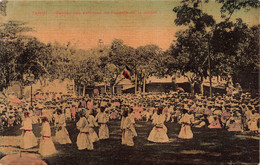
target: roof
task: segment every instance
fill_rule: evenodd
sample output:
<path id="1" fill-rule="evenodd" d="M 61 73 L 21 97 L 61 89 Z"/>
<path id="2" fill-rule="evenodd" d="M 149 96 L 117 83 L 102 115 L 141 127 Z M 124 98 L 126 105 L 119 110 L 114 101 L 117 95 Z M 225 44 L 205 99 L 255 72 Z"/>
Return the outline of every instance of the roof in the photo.
<path id="1" fill-rule="evenodd" d="M 170 76 L 162 78 L 156 77 L 157 76 L 152 76 L 150 77 L 146 80 L 147 84 L 154 83 L 172 83 L 172 77 Z"/>

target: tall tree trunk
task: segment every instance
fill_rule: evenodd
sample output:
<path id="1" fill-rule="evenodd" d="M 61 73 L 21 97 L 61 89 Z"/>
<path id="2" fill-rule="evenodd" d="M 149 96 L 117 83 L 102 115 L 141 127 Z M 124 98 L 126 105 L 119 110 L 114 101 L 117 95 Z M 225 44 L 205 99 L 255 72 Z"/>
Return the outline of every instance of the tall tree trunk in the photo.
<path id="1" fill-rule="evenodd" d="M 135 76 L 135 94 L 137 94 L 137 89 L 138 91 L 137 86 L 137 73 Z"/>
<path id="2" fill-rule="evenodd" d="M 116 94 L 115 93 L 115 85 L 113 85 L 112 88 L 112 95 Z"/>
<path id="3" fill-rule="evenodd" d="M 191 93 L 194 97 L 195 93 L 195 90 L 194 89 L 195 83 L 194 82 L 190 82 L 190 85 Z"/>
<path id="4" fill-rule="evenodd" d="M 204 95 L 204 90 L 203 85 L 204 87 L 203 77 L 201 77 L 200 90 L 201 94 Z"/>
<path id="5" fill-rule="evenodd" d="M 84 83 L 83 88 L 83 95 L 85 98 L 85 94 L 86 90 L 85 92 L 86 88 Z"/>
<path id="6" fill-rule="evenodd" d="M 146 80 L 144 76 L 143 85 L 143 93 L 145 93 L 146 81 Z"/>
<path id="7" fill-rule="evenodd" d="M 78 89 L 78 96 L 81 96 L 81 86 L 79 84 Z"/>
<path id="8" fill-rule="evenodd" d="M 21 95 L 20 95 L 23 100 L 23 97 L 24 85 L 22 84 L 21 83 L 20 88 Z"/>

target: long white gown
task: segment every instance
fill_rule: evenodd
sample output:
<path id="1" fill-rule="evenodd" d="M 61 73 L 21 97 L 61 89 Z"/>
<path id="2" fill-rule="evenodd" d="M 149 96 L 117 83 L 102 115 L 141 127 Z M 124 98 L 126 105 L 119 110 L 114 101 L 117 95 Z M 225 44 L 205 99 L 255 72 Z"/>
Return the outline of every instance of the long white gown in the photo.
<path id="1" fill-rule="evenodd" d="M 89 115 L 88 119 L 89 125 L 89 130 L 90 138 L 92 142 L 96 142 L 100 140 L 99 139 L 98 136 L 93 127 L 96 126 L 97 128 L 98 125 L 96 121 L 95 122 L 95 117 L 93 115 Z"/>
<path id="2" fill-rule="evenodd" d="M 166 120 L 166 116 L 163 114 L 159 114 L 161 115 L 154 114 L 153 119 L 153 124 L 155 125 L 150 133 L 148 137 L 148 140 L 152 142 L 159 142 L 161 143 L 165 142 L 169 142 L 169 139 L 167 135 L 167 128 L 164 124 L 165 120 Z"/>
<path id="3" fill-rule="evenodd" d="M 132 124 L 131 124 L 130 128 L 134 135 L 135 136 L 137 136 L 137 133 L 135 127 L 135 118 L 134 113 L 130 113 L 129 116 L 130 119 Z"/>
<path id="4" fill-rule="evenodd" d="M 56 123 L 57 128 L 61 128 L 62 129 L 57 129 L 56 133 L 56 137 L 55 138 L 56 142 L 60 143 L 61 144 L 68 144 L 72 143 L 70 139 L 69 133 L 68 132 L 66 128 L 66 122 L 65 115 L 61 114 L 62 115 L 58 115 Z"/>
<path id="5" fill-rule="evenodd" d="M 127 117 L 123 117 L 121 120 L 121 129 L 123 130 L 122 135 L 122 145 L 133 146 L 134 146 L 133 137 L 134 137 L 134 133 L 131 129 L 132 125 L 133 125 L 130 117 L 129 116 Z"/>
<path id="6" fill-rule="evenodd" d="M 97 114 L 96 118 L 98 122 L 99 124 L 100 122 L 99 135 L 99 139 L 108 139 L 109 137 L 109 130 L 107 124 L 108 120 L 109 122 L 109 117 L 104 111 L 103 113 L 101 112 Z"/>
<path id="7" fill-rule="evenodd" d="M 77 143 L 76 141 L 78 149 L 79 150 L 83 150 L 85 149 L 92 150 L 94 149 L 93 144 L 93 143 L 90 138 L 89 131 L 89 125 L 87 119 L 85 117 L 81 117 L 79 121 L 76 124 L 78 130 L 79 128 L 80 132 L 77 137 Z"/>
<path id="8" fill-rule="evenodd" d="M 23 130 L 22 136 L 23 140 L 22 138 L 21 148 L 28 149 L 34 147 L 38 145 L 37 140 L 32 130 L 32 121 L 28 116 L 27 119 L 26 117 L 22 123 L 22 126 L 23 127 L 19 128 Z"/>
<path id="9" fill-rule="evenodd" d="M 48 122 L 44 122 L 42 125 L 41 135 L 42 135 L 40 142 L 39 151 L 39 153 L 43 156 L 49 156 L 55 154 L 57 152 L 51 137 L 51 133 L 50 124 Z"/>
<path id="10" fill-rule="evenodd" d="M 195 115 L 191 114 L 186 113 L 186 115 L 185 113 L 181 119 L 180 119 L 179 123 L 182 123 L 181 129 L 179 134 L 178 137 L 184 139 L 191 139 L 193 138 L 193 134 L 191 128 L 191 126 L 189 126 L 193 123 L 191 122 L 194 122 L 194 116 Z"/>

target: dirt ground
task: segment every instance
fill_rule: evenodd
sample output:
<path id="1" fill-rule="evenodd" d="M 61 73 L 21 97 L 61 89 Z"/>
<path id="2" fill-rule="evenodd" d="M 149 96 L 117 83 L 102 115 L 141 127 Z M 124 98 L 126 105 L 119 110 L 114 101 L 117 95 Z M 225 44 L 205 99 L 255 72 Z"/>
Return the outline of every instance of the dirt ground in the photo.
<path id="1" fill-rule="evenodd" d="M 131 165 L 145 164 L 143 165 L 153 164 L 232 164 L 258 164 L 259 160 L 259 137 L 256 135 L 248 132 L 238 133 L 233 133 L 223 129 L 192 128 L 194 134 L 194 138 L 190 140 L 178 139 L 177 137 L 180 129 L 180 125 L 173 123 L 167 123 L 169 143 L 160 144 L 149 142 L 147 138 L 153 126 L 152 126 L 151 122 L 137 121 L 136 124 L 136 128 L 138 136 L 134 138 L 135 146 L 129 147 L 121 145 L 120 120 L 114 120 L 109 122 L 110 139 L 101 141 L 94 143 L 94 151 L 83 150 L 78 152 L 76 144 L 76 139 L 79 132 L 76 128 L 74 122 L 67 123 L 67 127 L 73 144 L 63 145 L 55 144 L 58 154 L 48 157 L 43 158 L 44 161 L 50 165 L 82 165 L 88 164 L 92 165 L 99 164 L 118 165 L 116 164 Z M 0 159 L 7 154 L 21 151 L 25 152 L 38 153 L 38 147 L 25 151 L 18 147 L 21 131 L 18 126 L 0 132 Z M 36 125 L 32 126 L 36 136 L 40 138 L 40 125 Z M 95 131 L 99 131 L 97 127 Z"/>

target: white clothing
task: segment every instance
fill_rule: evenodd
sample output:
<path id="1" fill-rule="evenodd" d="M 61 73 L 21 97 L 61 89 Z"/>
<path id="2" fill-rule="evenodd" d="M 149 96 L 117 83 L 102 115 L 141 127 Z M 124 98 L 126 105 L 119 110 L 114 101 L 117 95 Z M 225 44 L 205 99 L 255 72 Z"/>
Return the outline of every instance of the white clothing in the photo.
<path id="1" fill-rule="evenodd" d="M 179 138 L 188 139 L 192 139 L 193 137 L 193 135 L 190 124 L 193 122 L 194 122 L 194 116 L 191 114 L 186 114 L 188 113 L 184 114 L 180 121 L 178 122 L 182 123 L 182 126 L 180 132 L 178 136 Z"/>
<path id="2" fill-rule="evenodd" d="M 39 152 L 42 156 L 49 156 L 56 153 L 57 152 L 51 137 L 51 133 L 50 124 L 48 122 L 44 122 L 42 125 L 42 129 L 41 134 L 42 136 L 40 141 Z"/>
<path id="3" fill-rule="evenodd" d="M 153 119 L 153 124 L 155 125 L 151 132 L 150 133 L 148 137 L 148 140 L 154 142 L 169 142 L 169 140 L 167 134 L 167 129 L 165 125 L 164 124 L 166 118 L 164 114 L 159 114 L 161 115 L 154 114 Z"/>
<path id="4" fill-rule="evenodd" d="M 79 121 L 76 124 L 78 130 L 79 128 L 80 132 L 77 137 L 77 146 L 79 150 L 83 150 L 85 149 L 92 150 L 94 149 L 93 144 L 94 143 L 90 140 L 89 131 L 89 125 L 87 119 L 85 117 L 81 117 Z"/>
<path id="5" fill-rule="evenodd" d="M 131 129 L 132 123 L 131 118 L 129 117 L 123 117 L 121 121 L 121 127 L 123 131 L 122 134 L 122 142 L 123 146 L 124 144 L 128 146 L 134 146 L 134 144 L 133 140 L 134 134 Z"/>
<path id="6" fill-rule="evenodd" d="M 22 122 L 22 126 L 23 127 L 19 128 L 24 130 L 22 135 L 23 139 L 21 144 L 21 148 L 22 148 L 26 149 L 31 148 L 38 145 L 37 140 L 32 130 L 32 120 L 28 117 Z"/>
<path id="7" fill-rule="evenodd" d="M 99 139 L 108 139 L 109 137 L 109 130 L 107 124 L 108 120 L 109 122 L 109 117 L 104 111 L 103 113 L 101 112 L 98 114 L 97 114 L 96 118 L 98 122 L 99 123 L 101 124 L 99 130 Z"/>
<path id="8" fill-rule="evenodd" d="M 131 121 L 131 125 L 130 128 L 134 135 L 135 136 L 137 136 L 137 134 L 134 124 L 135 126 L 135 118 L 134 113 L 130 113 L 132 114 L 129 114 L 129 117 Z"/>
<path id="9" fill-rule="evenodd" d="M 89 128 L 89 135 L 92 142 L 100 141 L 99 140 L 99 139 L 97 135 L 97 134 L 93 128 L 94 126 L 97 127 L 98 125 L 96 121 L 95 120 L 94 116 L 92 115 L 91 114 L 88 118 Z"/>
<path id="10" fill-rule="evenodd" d="M 68 144 L 72 143 L 70 139 L 69 134 L 66 128 L 65 129 L 66 124 L 65 117 L 63 114 L 59 115 L 58 115 L 56 123 L 57 128 L 55 140 L 57 140 L 55 141 L 61 144 L 66 144 L 70 143 Z"/>

